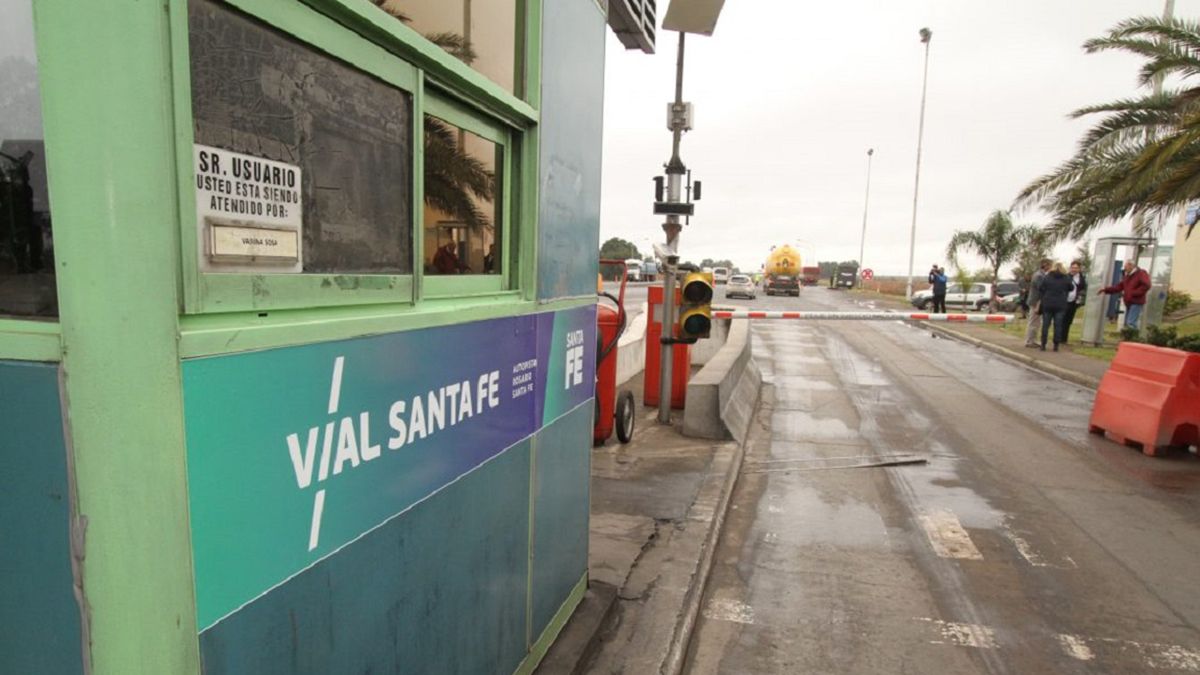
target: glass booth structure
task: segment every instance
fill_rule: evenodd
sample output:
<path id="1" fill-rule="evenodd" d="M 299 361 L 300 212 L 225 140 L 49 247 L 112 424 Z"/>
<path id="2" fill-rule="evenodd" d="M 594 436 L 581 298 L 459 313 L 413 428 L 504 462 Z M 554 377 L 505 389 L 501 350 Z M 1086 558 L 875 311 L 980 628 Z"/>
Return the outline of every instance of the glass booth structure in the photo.
<path id="1" fill-rule="evenodd" d="M 603 5 L 592 0 L 171 0 L 167 2 L 0 0 L 0 466 L 0 673 L 141 673 L 529 672 L 586 588 L 588 485 L 595 347 L 595 260 L 578 252 L 597 249 L 605 24 Z"/>

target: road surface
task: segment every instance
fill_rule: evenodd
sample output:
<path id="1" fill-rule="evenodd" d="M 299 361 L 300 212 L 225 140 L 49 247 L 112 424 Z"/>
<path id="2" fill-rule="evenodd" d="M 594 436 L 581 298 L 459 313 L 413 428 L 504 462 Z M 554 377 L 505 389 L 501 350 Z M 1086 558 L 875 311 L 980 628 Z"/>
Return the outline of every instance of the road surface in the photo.
<path id="1" fill-rule="evenodd" d="M 795 322 L 759 322 L 753 329 L 753 351 L 768 385 L 715 561 L 688 657 L 688 673 L 1200 673 L 1200 460 L 1187 453 L 1155 460 L 1086 433 L 1092 392 L 901 322 Z M 850 294 L 817 287 L 804 289 L 800 298 L 762 298 L 744 305 L 780 309 L 856 309 Z M 891 460 L 925 460 L 922 464 L 871 466 Z"/>

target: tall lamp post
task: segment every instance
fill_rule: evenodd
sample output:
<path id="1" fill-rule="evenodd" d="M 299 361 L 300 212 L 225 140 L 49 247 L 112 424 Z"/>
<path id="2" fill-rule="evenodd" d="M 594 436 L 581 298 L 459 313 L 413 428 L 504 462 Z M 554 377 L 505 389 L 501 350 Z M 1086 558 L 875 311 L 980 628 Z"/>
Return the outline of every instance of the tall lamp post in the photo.
<path id="1" fill-rule="evenodd" d="M 932 34 L 931 30 L 926 27 L 919 30 L 920 38 L 925 47 L 924 69 L 920 110 L 914 191 L 910 240 L 910 253 L 908 275 L 906 290 L 906 299 L 911 300 L 913 292 L 913 276 L 915 249 L 915 237 L 917 218 L 917 210 L 919 187 L 919 182 L 925 111 L 929 54 L 929 46 Z"/>
<path id="2" fill-rule="evenodd" d="M 871 167 L 874 148 L 869 148 L 867 152 L 868 161 L 866 187 L 866 196 L 864 202 L 864 211 L 862 229 L 860 240 L 860 254 L 858 259 L 859 267 L 859 279 L 858 284 L 861 289 L 862 283 L 862 271 L 865 267 L 864 263 L 865 239 L 869 202 Z"/>

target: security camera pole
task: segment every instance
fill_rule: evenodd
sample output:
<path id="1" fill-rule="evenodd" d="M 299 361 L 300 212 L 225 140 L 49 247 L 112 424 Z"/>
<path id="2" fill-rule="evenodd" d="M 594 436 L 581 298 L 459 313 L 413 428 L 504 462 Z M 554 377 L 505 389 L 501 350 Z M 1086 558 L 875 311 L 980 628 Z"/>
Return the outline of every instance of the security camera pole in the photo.
<path id="1" fill-rule="evenodd" d="M 680 214 L 684 210 L 677 207 L 692 206 L 682 202 L 682 183 L 687 170 L 679 155 L 682 131 L 690 127 L 688 109 L 682 99 L 682 86 L 685 38 L 685 33 L 679 32 L 674 102 L 670 105 L 668 120 L 673 136 L 671 157 L 666 165 L 667 183 L 666 202 L 655 202 L 655 213 L 666 213 L 666 222 L 661 226 L 666 234 L 666 245 L 660 256 L 664 265 L 663 284 L 662 324 L 660 350 L 660 368 L 658 422 L 670 424 L 673 344 L 669 340 L 674 337 L 675 310 L 674 305 L 675 284 L 678 260 L 678 243 L 681 230 Z"/>

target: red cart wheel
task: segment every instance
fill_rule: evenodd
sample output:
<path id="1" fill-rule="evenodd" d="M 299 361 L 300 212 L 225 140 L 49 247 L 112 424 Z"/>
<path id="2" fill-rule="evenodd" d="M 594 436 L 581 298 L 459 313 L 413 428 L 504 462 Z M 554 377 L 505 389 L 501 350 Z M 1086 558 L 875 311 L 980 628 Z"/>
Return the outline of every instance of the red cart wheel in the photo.
<path id="1" fill-rule="evenodd" d="M 627 443 L 631 440 L 634 428 L 635 419 L 634 402 L 633 394 L 629 390 L 624 390 L 619 393 L 615 412 L 616 424 L 616 435 L 621 443 Z"/>

